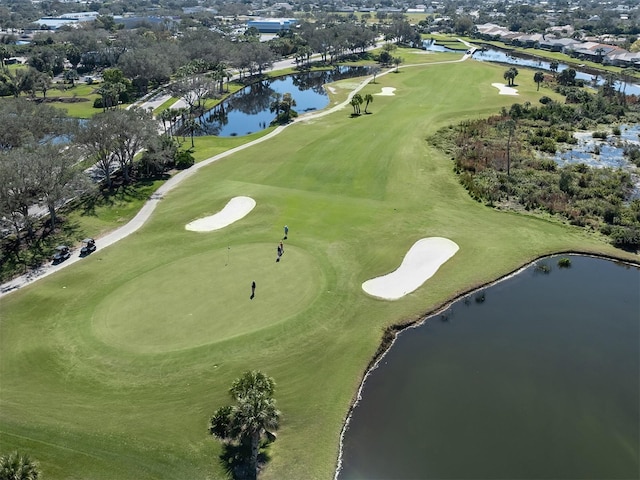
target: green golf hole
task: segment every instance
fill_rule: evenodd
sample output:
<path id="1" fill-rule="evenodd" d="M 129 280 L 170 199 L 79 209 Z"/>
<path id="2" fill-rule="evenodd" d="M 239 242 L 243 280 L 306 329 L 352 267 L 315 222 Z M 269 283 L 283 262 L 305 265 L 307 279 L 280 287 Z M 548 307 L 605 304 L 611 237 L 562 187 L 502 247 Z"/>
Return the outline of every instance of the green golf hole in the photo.
<path id="1" fill-rule="evenodd" d="M 287 245 L 280 262 L 276 262 L 276 242 L 272 244 L 256 244 L 233 246 L 186 258 L 151 271 L 121 286 L 103 300 L 93 312 L 93 329 L 96 337 L 107 344 L 125 350 L 144 353 L 157 353 L 197 347 L 252 332 L 286 320 L 303 310 L 313 301 L 321 290 L 322 274 L 313 257 L 303 250 Z M 256 281 L 255 297 L 251 298 L 251 284 Z"/>

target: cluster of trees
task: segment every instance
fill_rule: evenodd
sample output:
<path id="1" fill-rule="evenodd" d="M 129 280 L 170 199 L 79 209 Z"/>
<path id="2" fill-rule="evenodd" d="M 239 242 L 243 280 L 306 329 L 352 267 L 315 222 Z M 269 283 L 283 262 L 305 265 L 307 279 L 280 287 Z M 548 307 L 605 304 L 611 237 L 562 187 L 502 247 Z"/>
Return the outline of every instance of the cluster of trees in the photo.
<path id="1" fill-rule="evenodd" d="M 270 124 L 275 125 L 282 125 L 288 123 L 299 114 L 292 108 L 297 104 L 290 93 L 286 93 L 282 95 L 278 93 L 276 93 L 270 105 L 270 111 L 276 114 L 276 119 Z"/>
<path id="2" fill-rule="evenodd" d="M 7 69 L 0 70 L 0 96 L 10 96 L 17 97 L 24 93 L 34 99 L 38 91 L 42 93 L 45 99 L 47 91 L 51 88 L 52 80 L 51 76 L 45 73 L 40 72 L 31 66 L 27 68 L 12 71 Z"/>
<path id="3" fill-rule="evenodd" d="M 361 114 L 361 104 L 365 103 L 364 113 L 367 114 L 367 109 L 370 103 L 372 103 L 374 98 L 372 94 L 365 94 L 364 97 L 358 93 L 353 95 L 350 103 L 354 110 L 353 115 L 357 116 Z"/>
<path id="4" fill-rule="evenodd" d="M 594 128 L 598 125 L 625 120 L 636 124 L 640 119 L 640 109 L 638 104 L 622 101 L 620 95 L 609 96 L 605 87 L 596 95 L 574 87 L 561 87 L 564 93 L 575 97 L 576 103 L 561 104 L 543 96 L 541 106 L 514 104 L 499 115 L 486 119 L 466 121 L 454 127 L 442 129 L 430 139 L 433 144 L 447 151 L 454 159 L 459 179 L 473 198 L 491 205 L 499 204 L 508 209 L 515 203 L 528 210 L 543 210 L 562 217 L 573 224 L 595 229 L 611 238 L 612 243 L 622 248 L 636 249 L 640 248 L 640 201 L 628 199 L 634 186 L 631 176 L 627 171 L 609 168 L 595 169 L 580 163 L 561 167 L 551 159 L 546 159 L 535 151 L 555 153 L 560 144 L 574 145 L 573 131 L 577 123 L 583 129 Z M 614 134 L 620 135 L 619 129 L 614 129 Z"/>
<path id="5" fill-rule="evenodd" d="M 0 217 L 14 229 L 19 243 L 21 230 L 26 229 L 28 242 L 34 238 L 33 223 L 33 207 L 37 205 L 43 206 L 48 210 L 52 230 L 56 223 L 56 209 L 69 197 L 86 188 L 86 178 L 77 164 L 79 156 L 75 148 L 56 141 L 72 134 L 76 127 L 75 122 L 68 118 L 60 111 L 51 107 L 30 102 L 24 99 L 13 99 L 4 101 L 0 110 L 0 123 L 3 127 L 0 137 Z"/>
<path id="6" fill-rule="evenodd" d="M 38 90 L 35 85 L 50 84 L 51 78 L 60 74 L 72 85 L 80 76 L 97 71 L 117 68 L 131 84 L 127 95 L 142 95 L 151 89 L 167 83 L 173 75 L 197 61 L 203 69 L 200 73 L 234 69 L 240 73 L 240 77 L 260 74 L 277 59 L 292 54 L 300 66 L 307 64 L 312 53 L 320 53 L 324 62 L 333 62 L 346 55 L 362 51 L 374 44 L 378 34 L 399 44 L 418 45 L 422 43 L 417 30 L 398 14 L 385 24 L 368 24 L 340 15 L 327 15 L 319 22 L 303 22 L 293 31 L 283 31 L 274 39 L 265 43 L 259 42 L 259 37 L 250 33 L 239 37 L 226 34 L 223 28 L 213 31 L 203 25 L 187 29 L 177 36 L 168 24 L 144 25 L 132 30 L 115 28 L 109 16 L 101 16 L 98 21 L 52 34 L 47 33 L 36 35 L 31 45 L 3 45 L 0 57 L 4 59 L 14 55 L 26 56 L 29 67 L 34 70 L 26 76 L 36 78 L 35 72 L 41 74 L 39 83 L 19 78 L 14 80 L 6 70 L 0 83 L 0 95 L 18 95 L 22 92 L 34 92 Z M 391 58 L 385 63 L 393 63 Z"/>
<path id="7" fill-rule="evenodd" d="M 503 75 L 503 79 L 507 80 L 507 85 L 510 86 L 514 86 L 514 82 L 516 77 L 519 73 L 516 67 L 511 67 L 505 71 Z"/>
<path id="8" fill-rule="evenodd" d="M 192 165 L 194 160 L 189 151 L 181 150 L 175 139 L 167 135 L 159 135 L 157 123 L 148 112 L 141 109 L 110 109 L 82 122 L 66 117 L 63 111 L 22 98 L 3 99 L 0 106 L 0 174 L 0 226 L 6 234 L 12 231 L 13 235 L 3 237 L 0 266 L 10 259 L 13 265 L 26 265 L 46 258 L 47 238 L 56 231 L 60 221 L 58 209 L 72 199 L 81 199 L 93 194 L 98 184 L 103 186 L 108 194 L 113 187 L 113 180 L 117 175 L 123 185 L 134 183 L 139 176 L 161 174 L 174 167 L 182 168 Z M 40 219 L 49 219 L 45 225 Z"/>

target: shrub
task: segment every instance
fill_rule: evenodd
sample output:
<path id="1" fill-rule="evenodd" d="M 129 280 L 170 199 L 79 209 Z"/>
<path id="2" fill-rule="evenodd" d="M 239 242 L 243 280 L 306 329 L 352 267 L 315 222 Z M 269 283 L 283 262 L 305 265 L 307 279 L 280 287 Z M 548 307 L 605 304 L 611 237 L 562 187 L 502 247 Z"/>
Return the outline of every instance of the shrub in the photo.
<path id="1" fill-rule="evenodd" d="M 179 151 L 177 154 L 176 152 L 175 160 L 175 164 L 176 168 L 181 169 L 185 169 L 195 164 L 195 160 L 190 150 Z"/>
<path id="2" fill-rule="evenodd" d="M 620 136 L 621 135 L 621 131 L 619 126 L 614 126 L 612 130 L 612 134 L 616 136 Z"/>
<path id="3" fill-rule="evenodd" d="M 591 134 L 593 138 L 605 140 L 607 137 L 607 132 L 605 131 L 595 131 Z"/>
<path id="4" fill-rule="evenodd" d="M 556 144 L 554 140 L 550 138 L 545 138 L 539 148 L 541 151 L 548 152 L 548 153 L 555 154 L 557 149 Z"/>
<path id="5" fill-rule="evenodd" d="M 541 273 L 547 274 L 550 273 L 551 269 L 552 268 L 548 265 L 544 263 L 536 263 L 535 266 L 535 271 Z"/>
<path id="6" fill-rule="evenodd" d="M 555 138 L 556 142 L 558 142 L 567 143 L 571 137 L 570 133 L 565 130 L 560 130 L 556 132 L 555 133 Z"/>
<path id="7" fill-rule="evenodd" d="M 571 265 L 571 261 L 569 258 L 565 257 L 564 257 L 558 260 L 558 266 L 561 268 L 569 268 Z"/>
<path id="8" fill-rule="evenodd" d="M 612 228 L 611 234 L 612 242 L 614 245 L 620 248 L 636 251 L 640 245 L 640 228 L 632 227 L 617 226 Z"/>
<path id="9" fill-rule="evenodd" d="M 541 103 L 544 105 L 546 105 L 552 102 L 553 101 L 550 97 L 546 96 L 542 96 L 539 101 Z"/>

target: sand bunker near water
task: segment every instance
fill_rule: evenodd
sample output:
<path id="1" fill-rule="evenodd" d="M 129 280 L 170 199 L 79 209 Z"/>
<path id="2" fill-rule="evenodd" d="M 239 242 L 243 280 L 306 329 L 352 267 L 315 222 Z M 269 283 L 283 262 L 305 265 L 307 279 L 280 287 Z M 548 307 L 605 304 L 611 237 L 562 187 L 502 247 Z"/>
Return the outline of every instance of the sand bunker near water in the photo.
<path id="1" fill-rule="evenodd" d="M 387 300 L 397 300 L 417 289 L 436 273 L 439 268 L 459 250 L 459 246 L 454 242 L 448 239 L 440 237 L 432 237 L 419 240 L 408 251 L 398 269 L 388 274 L 365 281 L 362 285 L 363 290 L 370 295 Z"/>
<path id="2" fill-rule="evenodd" d="M 185 226 L 186 230 L 198 232 L 208 232 L 217 230 L 225 227 L 243 218 L 255 207 L 256 203 L 254 199 L 244 196 L 239 196 L 231 199 L 220 212 L 208 217 L 201 218 L 189 223 Z"/>
<path id="3" fill-rule="evenodd" d="M 393 87 L 382 87 L 381 92 L 374 95 L 387 96 L 393 96 L 395 95 L 394 91 L 397 89 Z"/>
<path id="4" fill-rule="evenodd" d="M 519 94 L 517 90 L 517 89 L 510 87 L 500 83 L 492 83 L 491 85 L 499 90 L 498 94 L 503 95 L 507 95 L 518 96 Z"/>

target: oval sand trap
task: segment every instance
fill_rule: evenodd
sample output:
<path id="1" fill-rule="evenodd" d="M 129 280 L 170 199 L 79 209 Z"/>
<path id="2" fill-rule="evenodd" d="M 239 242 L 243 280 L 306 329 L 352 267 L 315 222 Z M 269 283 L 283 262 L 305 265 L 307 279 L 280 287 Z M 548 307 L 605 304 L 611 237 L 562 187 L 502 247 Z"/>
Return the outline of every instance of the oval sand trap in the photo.
<path id="1" fill-rule="evenodd" d="M 397 89 L 394 87 L 382 87 L 381 92 L 374 95 L 385 96 L 393 96 L 395 95 L 394 91 Z"/>
<path id="2" fill-rule="evenodd" d="M 519 94 L 517 90 L 517 89 L 510 87 L 500 83 L 492 83 L 491 85 L 499 90 L 498 94 L 503 95 L 507 95 L 518 96 Z"/>
<path id="3" fill-rule="evenodd" d="M 220 212 L 208 217 L 201 218 L 189 223 L 185 227 L 187 230 L 199 232 L 209 232 L 223 228 L 241 219 L 245 216 L 255 207 L 256 203 L 254 199 L 244 196 L 239 196 L 231 199 Z"/>
<path id="4" fill-rule="evenodd" d="M 414 291 L 435 274 L 439 267 L 454 255 L 458 251 L 459 247 L 456 243 L 448 239 L 440 237 L 431 237 L 417 241 L 408 251 L 398 269 L 386 275 L 369 280 L 362 284 L 363 290 L 370 295 L 388 300 L 396 300 Z"/>

